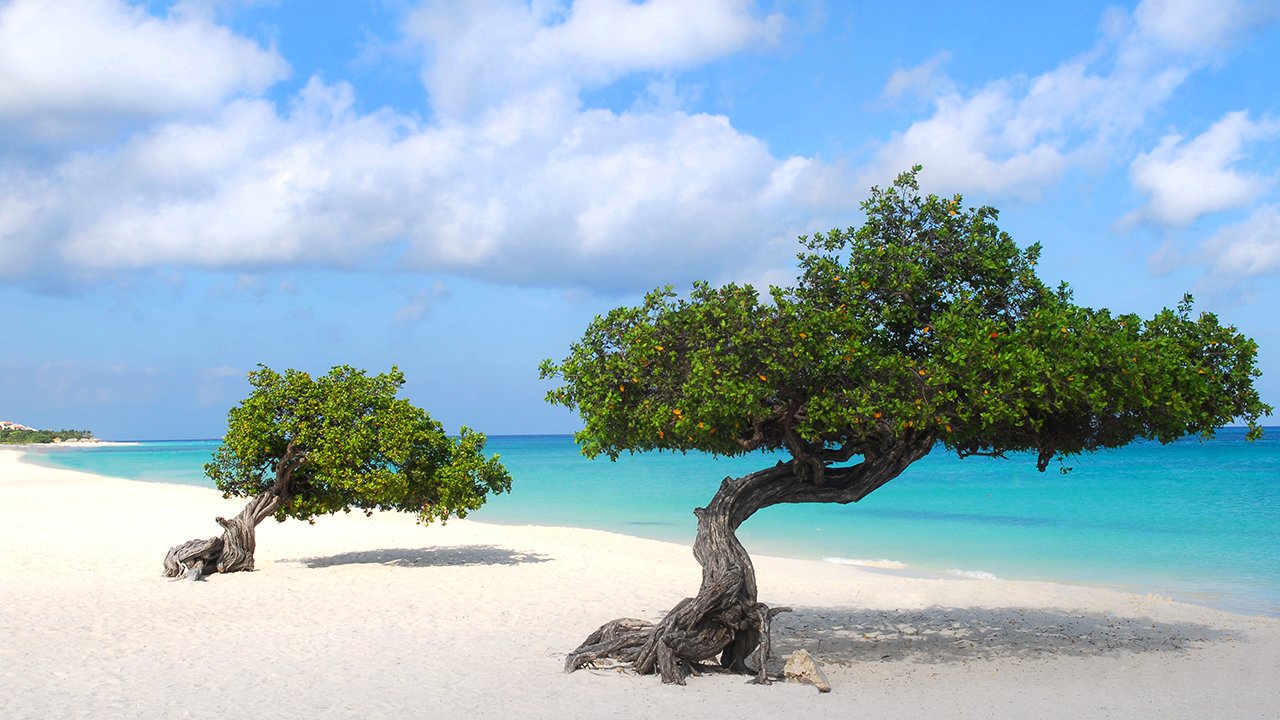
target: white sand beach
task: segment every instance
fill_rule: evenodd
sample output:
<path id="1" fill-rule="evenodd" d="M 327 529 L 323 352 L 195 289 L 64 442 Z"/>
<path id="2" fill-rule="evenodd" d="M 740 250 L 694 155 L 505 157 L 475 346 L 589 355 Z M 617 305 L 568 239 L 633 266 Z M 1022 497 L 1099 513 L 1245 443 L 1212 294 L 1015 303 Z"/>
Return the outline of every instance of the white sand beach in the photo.
<path id="1" fill-rule="evenodd" d="M 256 571 L 187 582 L 163 579 L 160 562 L 171 544 L 220 533 L 213 516 L 235 514 L 243 504 L 208 489 L 112 479 L 25 464 L 19 450 L 1 449 L 0 462 L 0 718 L 559 718 L 788 717 L 813 718 L 1280 718 L 1280 619 L 1236 615 L 1159 598 L 1085 587 L 984 579 L 920 579 L 825 563 L 758 557 L 760 600 L 795 608 L 775 621 L 776 664 L 798 647 L 815 655 L 835 689 L 826 695 L 800 684 L 751 685 L 739 676 L 694 677 L 685 688 L 608 669 L 563 674 L 563 657 L 598 625 L 621 615 L 655 620 L 696 588 L 700 572 L 687 547 L 581 529 L 500 526 L 465 520 L 424 528 L 405 515 L 324 517 L 315 524 L 266 522 L 259 528 Z"/>

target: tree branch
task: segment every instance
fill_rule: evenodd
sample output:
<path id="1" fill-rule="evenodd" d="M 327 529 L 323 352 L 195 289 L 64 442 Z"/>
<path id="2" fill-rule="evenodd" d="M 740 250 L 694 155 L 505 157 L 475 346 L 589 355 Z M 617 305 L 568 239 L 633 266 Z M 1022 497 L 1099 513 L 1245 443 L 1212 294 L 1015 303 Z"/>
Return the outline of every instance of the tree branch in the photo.
<path id="1" fill-rule="evenodd" d="M 294 473 L 309 461 L 307 450 L 298 446 L 295 439 L 290 439 L 283 454 L 276 465 L 276 478 L 269 492 L 278 497 L 285 503 L 292 497 L 291 481 Z"/>
<path id="2" fill-rule="evenodd" d="M 931 432 L 914 432 L 905 434 L 878 453 L 868 454 L 862 462 L 850 467 L 826 467 L 824 471 L 824 483 L 820 485 L 800 482 L 789 486 L 773 503 L 827 502 L 845 504 L 858 501 L 899 475 L 909 466 L 930 452 L 936 440 Z"/>

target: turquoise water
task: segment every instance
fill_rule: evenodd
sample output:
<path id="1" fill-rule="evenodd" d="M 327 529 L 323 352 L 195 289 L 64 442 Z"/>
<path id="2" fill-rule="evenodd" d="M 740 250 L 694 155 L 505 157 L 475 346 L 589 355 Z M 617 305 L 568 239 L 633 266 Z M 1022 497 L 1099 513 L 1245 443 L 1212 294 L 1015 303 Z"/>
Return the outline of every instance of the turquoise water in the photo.
<path id="1" fill-rule="evenodd" d="M 939 448 L 887 485 L 856 505 L 796 505 L 767 508 L 743 525 L 739 535 L 752 552 L 861 564 L 886 560 L 920 573 L 965 574 L 1097 584 L 1155 593 L 1241 611 L 1280 615 L 1280 427 L 1255 443 L 1245 443 L 1241 429 L 1226 429 L 1212 442 L 1188 439 L 1166 446 L 1145 442 L 1072 460 L 1073 472 L 1036 472 L 1031 457 L 958 459 Z M 707 502 L 725 475 L 740 475 L 776 462 L 776 457 L 760 455 L 729 459 L 698 455 L 647 454 L 620 458 L 617 462 L 583 459 L 567 436 L 491 437 L 488 449 L 499 453 L 514 477 L 512 493 L 495 497 L 472 517 L 483 522 L 586 527 L 684 543 L 692 541 L 696 524 L 691 510 Z M 217 441 L 190 441 L 33 451 L 36 461 L 117 477 L 209 486 L 201 471 Z"/>

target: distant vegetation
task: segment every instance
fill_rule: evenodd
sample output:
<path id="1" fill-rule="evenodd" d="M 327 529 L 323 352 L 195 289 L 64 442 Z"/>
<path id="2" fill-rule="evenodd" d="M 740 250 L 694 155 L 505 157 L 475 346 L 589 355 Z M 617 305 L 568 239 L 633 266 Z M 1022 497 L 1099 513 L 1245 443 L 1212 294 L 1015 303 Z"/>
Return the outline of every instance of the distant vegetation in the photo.
<path id="1" fill-rule="evenodd" d="M 90 440 L 94 438 L 93 433 L 86 430 L 54 430 L 16 429 L 2 428 L 0 432 L 0 444 L 40 444 L 71 440 Z"/>

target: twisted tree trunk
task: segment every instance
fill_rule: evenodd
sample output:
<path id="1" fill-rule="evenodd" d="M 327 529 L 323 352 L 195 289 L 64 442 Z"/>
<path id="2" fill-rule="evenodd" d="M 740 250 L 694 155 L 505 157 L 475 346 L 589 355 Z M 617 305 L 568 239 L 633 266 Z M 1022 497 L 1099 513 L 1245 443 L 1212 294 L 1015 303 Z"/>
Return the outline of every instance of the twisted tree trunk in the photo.
<path id="1" fill-rule="evenodd" d="M 692 553 L 704 570 L 698 595 L 682 600 L 657 624 L 630 618 L 617 619 L 600 627 L 565 659 L 566 673 L 605 659 L 628 663 L 640 674 L 659 673 L 664 683 L 684 684 L 687 675 L 707 670 L 754 674 L 754 682 L 767 683 L 772 679 L 765 668 L 771 647 L 770 628 L 773 617 L 791 608 L 772 608 L 758 601 L 755 573 L 749 555 L 736 536 L 736 529 L 759 509 L 781 503 L 812 502 L 854 503 L 897 475 L 910 464 L 927 454 L 933 445 L 933 437 L 917 433 L 892 446 L 887 452 L 867 456 L 859 465 L 846 468 L 821 467 L 816 473 L 810 458 L 788 462 L 738 478 L 725 478 L 707 507 L 695 509 L 699 525 Z M 716 665 L 705 664 L 718 658 Z"/>
<path id="2" fill-rule="evenodd" d="M 174 578 L 185 575 L 191 581 L 213 572 L 224 573 L 253 570 L 257 525 L 280 509 L 290 499 L 292 475 L 307 462 L 306 452 L 290 441 L 282 456 L 276 464 L 276 477 L 270 488 L 252 497 L 243 510 L 230 520 L 218 516 L 215 521 L 224 529 L 221 537 L 191 540 L 169 549 L 164 560 L 164 576 Z"/>
<path id="3" fill-rule="evenodd" d="M 224 573 L 253 570 L 256 545 L 256 526 L 276 511 L 282 503 L 282 498 L 268 491 L 253 497 L 242 511 L 230 520 L 218 516 L 215 521 L 225 529 L 220 537 L 192 540 L 170 549 L 164 560 L 164 574 L 168 577 L 176 577 L 184 575 L 189 579 L 194 580 L 213 572 Z"/>

